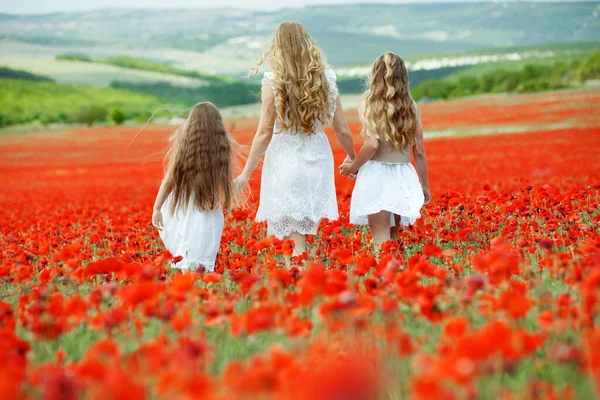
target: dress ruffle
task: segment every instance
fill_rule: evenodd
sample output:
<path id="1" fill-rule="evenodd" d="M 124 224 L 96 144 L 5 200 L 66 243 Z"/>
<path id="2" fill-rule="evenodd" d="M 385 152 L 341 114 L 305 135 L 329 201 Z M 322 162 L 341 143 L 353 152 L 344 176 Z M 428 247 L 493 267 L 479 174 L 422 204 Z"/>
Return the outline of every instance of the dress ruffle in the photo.
<path id="1" fill-rule="evenodd" d="M 401 216 L 401 224 L 406 226 L 413 223 L 421 216 L 420 211 L 424 203 L 424 197 L 418 176 L 411 163 L 386 163 L 374 161 L 368 161 L 358 172 L 356 183 L 352 195 L 350 211 L 350 223 L 360 225 L 368 225 L 368 216 L 384 211 Z M 392 214 L 391 215 L 390 227 L 396 225 Z"/>

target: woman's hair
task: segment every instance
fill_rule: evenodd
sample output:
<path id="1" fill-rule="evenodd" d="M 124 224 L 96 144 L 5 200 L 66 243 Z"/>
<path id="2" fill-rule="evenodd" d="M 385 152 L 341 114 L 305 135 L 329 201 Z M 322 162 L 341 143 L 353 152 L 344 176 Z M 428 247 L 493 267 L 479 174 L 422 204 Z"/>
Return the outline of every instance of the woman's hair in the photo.
<path id="1" fill-rule="evenodd" d="M 249 76 L 254 76 L 267 58 L 274 73 L 275 99 L 277 106 L 277 119 L 283 130 L 291 130 L 309 135 L 314 133 L 314 125 L 317 120 L 324 124 L 328 123 L 331 117 L 329 113 L 330 107 L 330 87 L 325 75 L 325 61 L 321 50 L 313 40 L 304 26 L 295 22 L 285 22 L 280 25 L 275 32 L 273 40 L 269 50 L 263 55 L 251 72 Z"/>
<path id="2" fill-rule="evenodd" d="M 395 54 L 388 52 L 377 58 L 373 65 L 365 97 L 363 113 L 363 135 L 368 135 L 387 142 L 392 149 L 401 150 L 416 144 L 419 124 L 414 103 L 409 90 L 408 73 L 403 59 Z"/>
<path id="3" fill-rule="evenodd" d="M 173 198 L 171 213 L 175 213 L 177 208 L 181 203 L 186 209 L 191 197 L 199 211 L 214 210 L 221 205 L 226 209 L 231 208 L 235 195 L 235 185 L 233 181 L 232 148 L 235 144 L 226 129 L 222 118 L 218 110 L 212 103 L 204 102 L 194 106 L 188 116 L 186 121 L 175 133 L 170 140 L 172 144 L 167 154 L 167 170 L 171 177 L 171 191 Z"/>

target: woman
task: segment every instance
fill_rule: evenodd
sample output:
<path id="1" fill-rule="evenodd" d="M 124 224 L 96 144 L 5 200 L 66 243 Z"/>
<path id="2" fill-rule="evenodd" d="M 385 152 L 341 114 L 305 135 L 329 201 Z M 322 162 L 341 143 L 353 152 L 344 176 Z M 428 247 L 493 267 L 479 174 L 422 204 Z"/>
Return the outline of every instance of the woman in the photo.
<path id="1" fill-rule="evenodd" d="M 330 145 L 323 130 L 325 125 L 333 122 L 337 138 L 347 154 L 347 160 L 354 160 L 355 154 L 352 137 L 343 113 L 333 71 L 326 69 L 322 52 L 301 24 L 287 21 L 277 28 L 271 46 L 258 63 L 251 75 L 256 75 L 260 66 L 268 59 L 273 72 L 264 74 L 262 85 L 262 111 L 258 129 L 252 143 L 250 154 L 242 173 L 236 180 L 240 186 L 245 185 L 261 159 L 265 157 L 262 174 L 260 200 L 256 221 L 268 221 L 268 234 L 283 239 L 293 239 L 295 246 L 294 255 L 306 252 L 306 234 L 316 234 L 321 219 L 337 220 L 338 212 L 334 180 L 334 161 Z"/>

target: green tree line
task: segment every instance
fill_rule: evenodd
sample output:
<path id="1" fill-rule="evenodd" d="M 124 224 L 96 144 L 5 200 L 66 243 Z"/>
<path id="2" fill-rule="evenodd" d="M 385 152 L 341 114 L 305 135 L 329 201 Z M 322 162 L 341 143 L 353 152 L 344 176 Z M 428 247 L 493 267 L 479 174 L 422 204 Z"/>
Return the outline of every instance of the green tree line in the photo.
<path id="1" fill-rule="evenodd" d="M 121 89 L 57 84 L 52 82 L 24 79 L 0 78 L 0 127 L 39 121 L 41 124 L 56 123 L 85 123 L 90 125 L 97 122 L 104 122 L 119 109 L 115 123 L 127 120 L 148 118 L 152 112 L 165 103 L 156 97 Z M 118 117 L 119 113 L 123 113 L 123 120 Z"/>
<path id="2" fill-rule="evenodd" d="M 561 89 L 579 84 L 586 81 L 600 78 L 600 51 L 596 51 L 586 59 L 572 61 L 568 63 L 558 62 L 551 64 L 527 64 L 517 71 L 500 69 L 487 72 L 479 76 L 462 76 L 457 79 L 450 78 L 440 79 L 433 79 L 422 82 L 411 89 L 412 96 L 417 100 L 426 98 L 435 99 L 449 99 L 480 94 L 497 93 L 522 93 Z"/>
<path id="3" fill-rule="evenodd" d="M 206 101 L 211 101 L 218 107 L 223 107 L 256 103 L 260 98 L 260 86 L 256 84 L 252 84 L 244 82 L 213 82 L 206 86 L 192 87 L 187 87 L 175 86 L 167 82 L 145 83 L 139 83 L 115 81 L 111 83 L 111 87 L 115 88 L 131 90 L 136 92 L 155 96 L 170 104 L 178 104 L 186 107 L 190 107 L 199 102 Z"/>
<path id="4" fill-rule="evenodd" d="M 17 79 L 27 80 L 32 81 L 37 81 L 54 82 L 51 78 L 44 76 L 33 74 L 26 71 L 12 69 L 4 67 L 0 67 L 0 78 Z"/>

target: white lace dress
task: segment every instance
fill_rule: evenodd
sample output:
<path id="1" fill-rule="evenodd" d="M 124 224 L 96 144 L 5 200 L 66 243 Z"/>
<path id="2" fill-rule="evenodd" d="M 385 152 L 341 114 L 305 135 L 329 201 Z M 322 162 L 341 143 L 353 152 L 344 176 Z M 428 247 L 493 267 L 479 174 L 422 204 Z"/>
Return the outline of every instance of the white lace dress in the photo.
<path id="1" fill-rule="evenodd" d="M 316 234 L 321 219 L 337 220 L 338 216 L 338 208 L 336 196 L 334 176 L 334 159 L 328 139 L 325 134 L 323 125 L 317 120 L 314 129 L 315 134 L 309 135 L 288 131 L 281 131 L 281 125 L 276 121 L 273 132 L 280 132 L 273 135 L 265 155 L 262 172 L 260 198 L 260 202 L 256 217 L 256 222 L 267 221 L 268 227 L 268 235 L 282 239 L 294 232 L 302 234 Z M 330 86 L 330 116 L 332 119 L 335 112 L 338 93 L 335 74 L 328 69 L 325 74 Z M 263 85 L 270 84 L 275 94 L 274 77 L 272 73 L 266 72 Z M 274 107 L 278 107 L 276 100 Z"/>
<path id="2" fill-rule="evenodd" d="M 180 262 L 173 264 L 173 267 L 185 270 L 195 270 L 202 266 L 208 271 L 213 271 L 217 254 L 219 249 L 224 223 L 224 217 L 221 207 L 216 210 L 198 211 L 191 198 L 187 210 L 179 205 L 174 215 L 171 214 L 172 198 L 171 193 L 161 208 L 161 212 L 163 216 L 164 227 L 159 233 L 165 247 L 175 257 L 180 256 L 184 257 Z"/>

